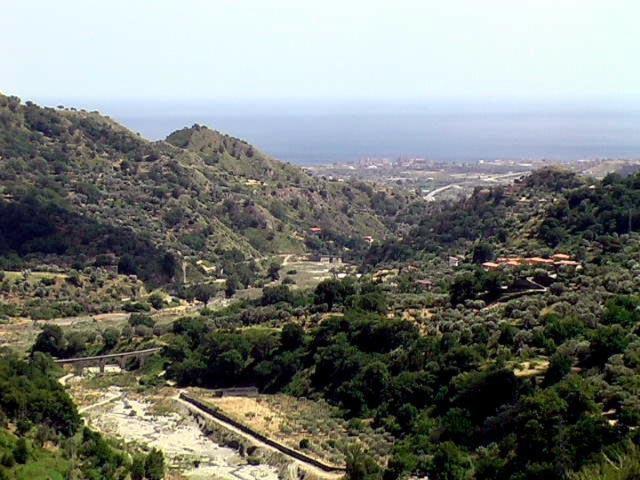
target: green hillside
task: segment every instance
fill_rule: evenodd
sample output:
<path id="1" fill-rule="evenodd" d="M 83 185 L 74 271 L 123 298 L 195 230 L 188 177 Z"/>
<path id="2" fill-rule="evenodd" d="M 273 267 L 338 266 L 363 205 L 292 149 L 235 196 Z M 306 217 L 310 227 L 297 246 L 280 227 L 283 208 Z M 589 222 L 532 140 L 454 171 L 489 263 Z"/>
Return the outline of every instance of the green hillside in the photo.
<path id="1" fill-rule="evenodd" d="M 383 238 L 395 227 L 396 213 L 407 204 L 407 198 L 363 184 L 332 182 L 312 177 L 299 168 L 271 159 L 245 142 L 197 125 L 171 134 L 166 141 L 150 142 L 96 112 L 42 108 L 14 97 L 0 96 L 0 259 L 8 269 L 39 262 L 84 266 L 112 261 L 124 273 L 134 273 L 148 281 L 165 284 L 178 276 L 183 258 L 190 274 L 199 260 L 217 266 L 263 258 L 270 254 L 312 251 L 340 253 L 365 247 L 364 235 Z M 321 233 L 311 234 L 311 227 L 321 228 Z"/>
<path id="2" fill-rule="evenodd" d="M 337 406 L 354 426 L 364 423 L 385 434 L 394 445 L 390 452 L 375 446 L 348 459 L 348 469 L 357 469 L 351 478 L 390 480 L 409 477 L 466 480 L 565 480 L 571 478 L 637 478 L 640 413 L 640 299 L 638 292 L 640 245 L 636 212 L 640 211 L 640 176 L 611 176 L 598 183 L 560 169 L 539 170 L 510 188 L 480 189 L 459 203 L 432 205 L 424 213 L 415 212 L 411 234 L 401 240 L 375 245 L 368 254 L 369 276 L 324 281 L 310 293 L 281 286 L 265 288 L 259 300 L 175 322 L 165 352 L 167 374 L 181 386 L 216 387 L 258 385 L 264 393 L 279 392 L 306 398 L 320 397 Z"/>

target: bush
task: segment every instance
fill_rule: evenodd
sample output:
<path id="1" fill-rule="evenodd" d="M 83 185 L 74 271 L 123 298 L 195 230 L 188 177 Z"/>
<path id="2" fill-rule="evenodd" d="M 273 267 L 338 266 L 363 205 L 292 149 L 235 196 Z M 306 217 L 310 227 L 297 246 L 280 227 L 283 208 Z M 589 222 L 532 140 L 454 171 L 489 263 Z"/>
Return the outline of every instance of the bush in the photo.
<path id="1" fill-rule="evenodd" d="M 149 304 L 140 302 L 128 302 L 123 305 L 123 310 L 126 312 L 149 312 L 151 308 Z"/>
<path id="2" fill-rule="evenodd" d="M 12 468 L 16 465 L 16 461 L 14 457 L 13 452 L 6 452 L 2 457 L 1 461 L 0 462 L 4 467 L 8 468 Z"/>
<path id="3" fill-rule="evenodd" d="M 146 314 L 138 313 L 132 313 L 128 321 L 129 325 L 133 327 L 141 326 L 145 326 L 151 328 L 155 327 L 155 322 L 152 317 Z"/>
<path id="4" fill-rule="evenodd" d="M 66 342 L 63 331 L 59 326 L 46 324 L 38 335 L 32 348 L 32 353 L 37 351 L 49 354 L 54 357 L 63 357 L 66 349 Z"/>
<path id="5" fill-rule="evenodd" d="M 150 452 L 145 460 L 144 471 L 145 469 L 145 475 L 148 480 L 162 480 L 164 477 L 165 468 L 164 463 L 164 459 L 163 455 L 161 451 L 154 448 Z"/>
<path id="6" fill-rule="evenodd" d="M 118 330 L 112 327 L 108 327 L 110 328 L 105 329 L 102 334 L 103 342 L 105 350 L 110 350 L 114 348 L 117 344 L 119 340 L 120 334 Z"/>
<path id="7" fill-rule="evenodd" d="M 299 444 L 299 448 L 302 449 L 309 449 L 311 445 L 310 440 L 306 438 L 304 438 L 300 440 Z"/>
<path id="8" fill-rule="evenodd" d="M 16 462 L 20 464 L 24 464 L 27 462 L 29 454 L 28 447 L 25 438 L 19 438 L 13 451 L 13 456 Z"/>
<path id="9" fill-rule="evenodd" d="M 145 458 L 139 455 L 135 455 L 133 459 L 131 467 L 131 480 L 144 480 L 145 472 Z"/>
<path id="10" fill-rule="evenodd" d="M 153 337 L 153 329 L 147 326 L 143 325 L 139 325 L 134 328 L 135 335 L 141 337 L 145 339 L 149 339 Z"/>
<path id="11" fill-rule="evenodd" d="M 164 298 L 160 294 L 156 293 L 150 295 L 148 299 L 152 307 L 157 310 L 164 308 L 165 304 Z"/>

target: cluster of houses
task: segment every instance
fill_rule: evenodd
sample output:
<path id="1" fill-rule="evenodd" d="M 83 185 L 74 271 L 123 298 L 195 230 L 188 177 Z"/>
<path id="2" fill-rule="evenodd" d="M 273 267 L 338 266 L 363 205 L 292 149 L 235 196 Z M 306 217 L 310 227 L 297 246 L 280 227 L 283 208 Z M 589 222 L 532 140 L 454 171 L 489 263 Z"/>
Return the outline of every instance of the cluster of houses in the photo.
<path id="1" fill-rule="evenodd" d="M 556 267 L 562 267 L 581 268 L 580 262 L 574 260 L 573 257 L 567 254 L 557 253 L 548 258 L 536 257 L 502 257 L 498 258 L 494 261 L 488 262 L 483 262 L 482 267 L 486 270 L 495 270 L 503 268 L 517 268 L 525 266 Z"/>

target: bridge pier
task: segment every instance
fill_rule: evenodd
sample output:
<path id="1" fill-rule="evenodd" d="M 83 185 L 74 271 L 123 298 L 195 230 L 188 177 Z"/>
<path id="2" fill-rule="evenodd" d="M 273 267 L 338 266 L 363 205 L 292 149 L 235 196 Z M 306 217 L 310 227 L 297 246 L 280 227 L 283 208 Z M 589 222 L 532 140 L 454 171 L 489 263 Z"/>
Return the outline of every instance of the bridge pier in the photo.
<path id="1" fill-rule="evenodd" d="M 105 369 L 106 361 L 107 360 L 101 359 L 98 363 L 100 373 L 104 373 Z"/>

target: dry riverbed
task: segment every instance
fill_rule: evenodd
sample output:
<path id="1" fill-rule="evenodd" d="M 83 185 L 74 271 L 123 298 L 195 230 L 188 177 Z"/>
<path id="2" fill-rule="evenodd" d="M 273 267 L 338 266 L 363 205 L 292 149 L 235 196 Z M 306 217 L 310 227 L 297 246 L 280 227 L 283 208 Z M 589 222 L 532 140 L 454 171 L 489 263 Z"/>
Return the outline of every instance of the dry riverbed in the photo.
<path id="1" fill-rule="evenodd" d="M 67 379 L 69 389 L 89 425 L 104 434 L 122 440 L 128 444 L 138 445 L 162 450 L 175 478 L 203 479 L 277 480 L 279 471 L 276 467 L 265 464 L 258 464 L 257 458 L 240 455 L 239 450 L 217 444 L 205 435 L 199 425 L 173 399 L 177 393 L 174 389 L 162 388 L 153 392 L 137 392 L 121 380 L 126 376 L 114 373 L 99 378 L 100 384 L 108 384 L 108 378 L 112 377 L 115 385 L 96 389 L 96 379 L 91 379 L 91 372 L 87 377 Z"/>

